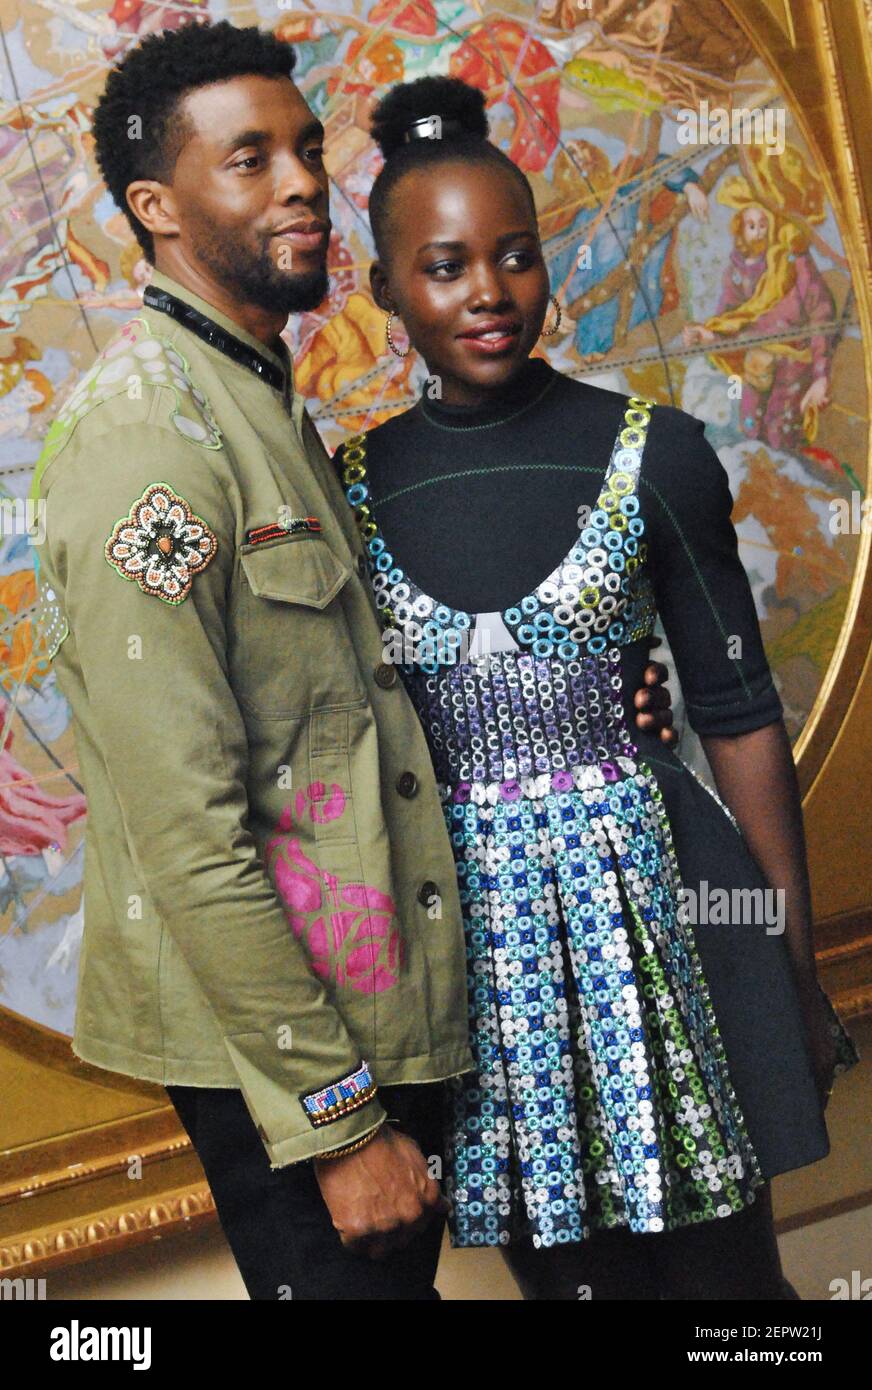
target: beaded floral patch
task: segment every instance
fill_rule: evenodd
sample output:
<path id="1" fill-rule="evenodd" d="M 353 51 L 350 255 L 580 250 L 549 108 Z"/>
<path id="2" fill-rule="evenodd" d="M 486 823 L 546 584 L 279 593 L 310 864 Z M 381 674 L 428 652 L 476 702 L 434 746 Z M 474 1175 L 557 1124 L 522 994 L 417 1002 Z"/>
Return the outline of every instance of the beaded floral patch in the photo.
<path id="1" fill-rule="evenodd" d="M 32 502 L 40 498 L 40 478 L 50 462 L 68 440 L 73 429 L 90 410 L 118 394 L 141 390 L 144 385 L 163 385 L 174 391 L 175 403 L 171 418 L 175 429 L 188 440 L 209 449 L 221 449 L 222 435 L 208 400 L 191 378 L 189 364 L 180 350 L 167 340 L 153 333 L 143 318 L 135 317 L 125 324 L 94 362 L 59 409 L 47 433 L 34 472 L 29 495 Z M 43 589 L 39 582 L 39 554 L 33 553 L 39 594 L 38 607 L 33 620 L 36 632 L 44 638 L 49 659 L 53 659 L 69 632 L 69 625 L 53 590 Z M 167 601 L 178 602 L 185 597 L 186 590 L 178 598 L 161 594 Z M 145 592 L 156 592 L 143 583 Z"/>
<path id="2" fill-rule="evenodd" d="M 143 591 L 172 604 L 181 603 L 189 593 L 194 575 L 205 568 L 217 552 L 217 539 L 203 520 L 194 514 L 188 503 L 167 484 L 159 482 L 149 485 L 127 514 L 117 522 L 105 545 L 105 559 L 123 578 L 137 582 Z"/>

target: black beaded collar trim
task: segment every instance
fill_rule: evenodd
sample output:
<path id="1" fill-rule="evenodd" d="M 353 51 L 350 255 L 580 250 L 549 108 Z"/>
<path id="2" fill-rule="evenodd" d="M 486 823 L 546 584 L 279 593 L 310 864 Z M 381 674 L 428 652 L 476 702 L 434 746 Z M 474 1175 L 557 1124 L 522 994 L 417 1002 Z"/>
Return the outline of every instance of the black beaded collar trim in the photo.
<path id="1" fill-rule="evenodd" d="M 245 366 L 275 389 L 285 393 L 285 372 L 221 326 L 193 307 L 166 291 L 150 285 L 144 290 L 143 301 L 150 308 L 166 313 L 181 323 L 197 336 L 235 361 Z"/>

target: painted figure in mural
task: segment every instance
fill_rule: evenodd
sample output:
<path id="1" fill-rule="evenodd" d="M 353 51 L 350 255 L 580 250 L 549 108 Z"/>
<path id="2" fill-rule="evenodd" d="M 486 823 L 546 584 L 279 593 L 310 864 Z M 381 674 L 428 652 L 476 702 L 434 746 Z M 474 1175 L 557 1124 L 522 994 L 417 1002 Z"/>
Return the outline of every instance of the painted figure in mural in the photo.
<path id="1" fill-rule="evenodd" d="M 724 272 L 722 290 L 716 313 L 702 324 L 687 324 L 683 334 L 685 345 L 719 345 L 711 359 L 723 370 L 742 378 L 741 428 L 748 437 L 762 439 L 774 448 L 799 452 L 817 436 L 818 414 L 829 404 L 832 338 L 814 328 L 833 324 L 835 301 L 810 252 L 810 228 L 825 218 L 823 186 L 804 164 L 797 150 L 789 144 L 783 156 L 772 155 L 765 146 L 751 145 L 745 153 L 747 174 L 727 177 L 718 193 L 718 201 L 735 210 L 732 221 L 734 246 Z M 750 332 L 768 340 L 743 352 L 728 352 L 729 337 Z"/>
<path id="2" fill-rule="evenodd" d="M 678 299 L 673 260 L 675 218 L 671 217 L 678 195 L 683 194 L 689 214 L 701 222 L 707 219 L 708 200 L 697 172 L 687 164 L 672 168 L 675 162 L 658 151 L 649 162 L 644 156 L 632 156 L 613 171 L 605 152 L 586 139 L 567 142 L 565 157 L 575 166 L 588 193 L 567 231 L 546 221 L 548 236 L 543 245 L 553 283 L 575 324 L 575 345 L 581 356 L 602 355 L 624 342 L 629 331 L 640 323 L 653 320 L 677 306 Z M 660 123 L 652 122 L 653 145 L 656 150 Z M 665 233 L 657 229 L 665 222 Z"/>
<path id="3" fill-rule="evenodd" d="M 225 1229 L 252 1298 L 432 1298 L 445 1203 L 436 1180 L 442 1138 L 440 1081 L 470 1069 L 462 915 L 455 866 L 424 730 L 395 665 L 387 659 L 362 543 L 334 466 L 305 410 L 282 333 L 289 316 L 317 309 L 328 290 L 326 259 L 330 226 L 323 128 L 293 83 L 294 50 L 259 31 L 218 23 L 149 36 L 111 73 L 93 121 L 100 172 L 154 270 L 140 310 L 114 335 L 54 418 L 35 471 L 30 499 L 43 510 L 45 535 L 36 542 L 41 630 L 71 717 L 89 810 L 84 937 L 72 1047 L 91 1064 L 165 1084 L 200 1155 Z M 631 686 L 630 721 L 668 751 L 671 717 L 645 632 Z M 142 121 L 142 139 L 129 138 L 132 118 Z"/>
<path id="4" fill-rule="evenodd" d="M 723 95 L 741 67 L 754 57 L 754 45 L 720 0 L 695 0 L 692 5 L 676 4 L 671 0 L 592 0 L 580 5 L 577 0 L 555 0 L 542 8 L 542 21 L 583 41 L 592 91 L 609 91 L 610 76 L 638 81 L 663 101 L 697 103 L 702 96 Z M 620 93 L 618 82 L 610 90 Z"/>

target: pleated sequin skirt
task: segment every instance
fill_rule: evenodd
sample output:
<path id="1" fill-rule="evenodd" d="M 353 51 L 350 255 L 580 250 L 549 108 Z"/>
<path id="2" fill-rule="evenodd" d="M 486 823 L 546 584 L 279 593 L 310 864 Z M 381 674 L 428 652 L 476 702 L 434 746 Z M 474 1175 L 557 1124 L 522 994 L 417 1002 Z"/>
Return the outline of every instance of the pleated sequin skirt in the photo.
<path id="1" fill-rule="evenodd" d="M 406 682 L 427 734 L 455 860 L 466 941 L 470 1043 L 477 1070 L 447 1084 L 445 1188 L 451 1204 L 448 1227 L 454 1245 L 498 1245 L 530 1237 L 537 1247 L 585 1240 L 593 1230 L 619 1226 L 651 1234 L 730 1215 L 752 1202 L 768 1177 L 826 1156 L 828 1142 L 785 939 L 769 933 L 758 909 L 746 923 L 742 907 L 720 927 L 686 910 L 686 888 L 766 891 L 766 884 L 730 811 L 658 738 L 628 729 L 627 693 L 639 688 L 646 642 L 573 663 L 506 652 L 430 674 L 406 672 Z M 840 1046 L 840 1066 L 852 1065 L 857 1054 L 827 1002 Z"/>
<path id="2" fill-rule="evenodd" d="M 551 777 L 521 778 L 516 800 L 480 783 L 464 801 L 443 787 L 445 821 L 454 849 L 465 922 L 471 1043 L 477 1071 L 448 1083 L 445 1176 L 451 1241 L 457 1246 L 506 1244 L 529 1236 L 537 1247 L 582 1241 L 594 1230 L 623 1225 L 636 1232 L 656 1232 L 730 1215 L 754 1200 L 757 1189 L 773 1173 L 821 1158 L 829 1151 L 783 941 L 756 930 L 742 937 L 743 969 L 756 998 L 741 997 L 718 966 L 717 951 L 733 962 L 739 940 L 727 930 L 713 944 L 709 927 L 701 935 L 719 989 L 716 1014 L 694 932 L 677 911 L 678 864 L 665 800 L 648 764 L 621 758 L 619 780 L 583 787 L 598 771 L 577 768 L 570 788 L 556 791 Z M 730 883 L 749 882 L 758 871 L 727 811 L 673 754 L 662 755 L 673 817 L 684 833 L 709 846 L 703 869 L 721 862 Z M 852 1045 L 833 1015 L 842 1040 L 841 1063 L 853 1064 Z M 750 1128 L 734 1085 L 737 1076 L 754 1118 Z M 735 1044 L 728 1061 L 720 1023 Z M 759 1051 L 769 1037 L 775 1055 Z M 794 1093 L 778 1104 L 786 1083 Z"/>
<path id="3" fill-rule="evenodd" d="M 649 831 L 654 808 L 644 773 L 626 774 L 620 781 L 596 787 L 490 801 L 445 802 L 446 821 L 455 851 L 466 928 L 471 1041 L 478 1072 L 450 1083 L 446 1167 L 452 1243 L 459 1245 L 503 1244 L 526 1235 L 543 1246 L 582 1240 L 593 1229 L 622 1224 L 634 1231 L 657 1231 L 739 1210 L 763 1182 L 723 1060 L 721 1042 L 701 975 L 662 880 L 668 864 L 650 862 L 664 850 Z M 620 835 L 632 902 L 611 862 L 611 836 Z"/>

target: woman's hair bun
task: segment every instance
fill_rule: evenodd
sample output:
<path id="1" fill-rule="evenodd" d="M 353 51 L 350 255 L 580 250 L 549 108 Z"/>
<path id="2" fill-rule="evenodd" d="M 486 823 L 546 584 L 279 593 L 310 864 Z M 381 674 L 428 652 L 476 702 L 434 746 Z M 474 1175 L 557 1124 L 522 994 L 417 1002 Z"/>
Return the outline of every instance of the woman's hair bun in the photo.
<path id="1" fill-rule="evenodd" d="M 446 121 L 458 122 L 457 126 L 444 131 L 444 139 L 454 139 L 465 136 L 487 139 L 488 123 L 485 111 L 485 97 L 483 92 L 457 78 L 429 75 L 412 82 L 400 84 L 390 89 L 374 108 L 371 120 L 371 132 L 385 159 L 406 143 L 406 133 L 416 120 L 435 115 Z"/>

